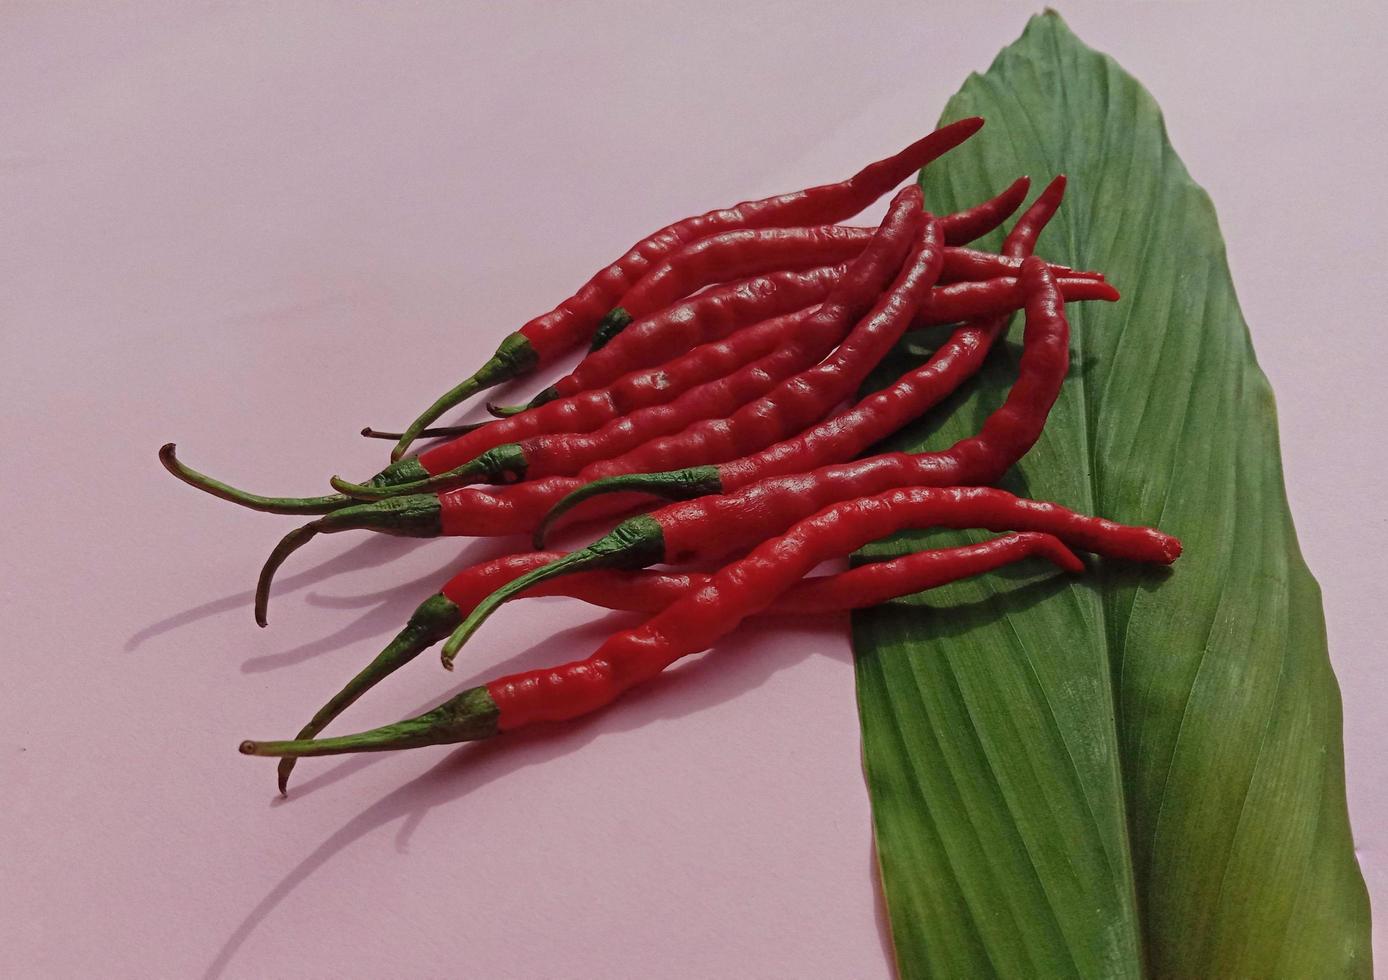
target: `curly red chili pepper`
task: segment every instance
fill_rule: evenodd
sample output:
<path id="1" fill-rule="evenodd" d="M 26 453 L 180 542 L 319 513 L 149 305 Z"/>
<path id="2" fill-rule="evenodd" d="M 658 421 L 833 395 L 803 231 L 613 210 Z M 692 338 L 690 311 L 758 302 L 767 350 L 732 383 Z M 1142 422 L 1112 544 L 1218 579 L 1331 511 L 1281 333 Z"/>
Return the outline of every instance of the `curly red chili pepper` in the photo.
<path id="1" fill-rule="evenodd" d="M 635 319 L 655 313 L 711 284 L 777 270 L 792 270 L 850 261 L 860 253 L 877 229 L 829 225 L 797 228 L 741 229 L 700 239 L 673 254 L 643 276 L 595 333 L 592 350 L 600 349 Z M 939 282 L 952 282 L 984 279 L 1016 274 L 1020 266 L 1019 260 L 958 246 L 946 246 Z M 1052 266 L 1053 273 L 1084 278 L 1103 278 L 1097 274 L 1072 270 L 1066 266 Z"/>
<path id="2" fill-rule="evenodd" d="M 858 336 L 890 336 L 889 346 L 903 332 L 938 274 L 942 253 L 936 229 L 927 251 L 928 262 L 917 262 L 894 290 L 910 294 L 909 310 L 892 318 L 885 314 L 900 309 L 901 301 L 886 304 L 856 327 L 852 325 L 872 307 L 916 240 L 922 220 L 920 189 L 912 184 L 897 194 L 879 231 L 859 257 L 783 349 L 718 381 L 687 392 L 671 403 L 643 410 L 626 419 L 615 420 L 594 434 L 549 434 L 492 449 L 459 467 L 418 482 L 386 488 L 357 486 L 334 477 L 335 488 L 366 499 L 439 489 L 470 482 L 513 482 L 523 478 L 576 473 L 587 463 L 641 444 L 658 433 L 676 430 L 693 420 L 725 413 L 772 387 L 768 379 L 773 366 L 778 373 L 773 383 L 816 362 L 843 340 L 840 350 L 828 362 L 838 366 L 833 371 L 816 369 L 815 377 L 844 377 L 856 385 L 847 365 L 863 362 L 863 376 L 886 350 L 880 344 L 865 347 Z M 783 381 L 762 402 L 793 385 Z M 747 393 L 741 401 L 732 400 L 739 393 Z"/>
<path id="3" fill-rule="evenodd" d="M 921 209 L 922 193 L 914 184 L 897 193 L 877 235 L 831 291 L 811 319 L 817 336 L 826 335 L 828 346 L 868 309 L 900 266 L 904 256 L 912 248 L 925 218 Z M 386 504 L 401 501 L 401 505 L 367 513 L 355 507 L 340 508 L 286 535 L 273 550 L 262 569 L 256 592 L 255 613 L 257 623 L 265 626 L 269 591 L 274 574 L 286 558 L 317 535 L 362 526 L 361 521 L 376 521 L 376 529 L 399 535 L 421 536 L 421 532 L 434 526 L 430 518 L 438 516 L 438 505 L 429 494 L 403 493 L 409 487 L 397 487 L 393 492 L 399 494 L 377 503 Z M 446 480 L 446 476 L 419 482 L 421 487 Z M 938 273 L 939 249 L 935 247 L 934 274 Z M 353 487 L 358 494 L 366 488 Z"/>
<path id="4" fill-rule="evenodd" d="M 590 340 L 600 321 L 651 265 L 686 244 L 716 232 L 738 228 L 792 226 L 836 222 L 855 215 L 936 158 L 966 140 L 984 124 L 975 116 L 938 129 L 890 158 L 870 164 L 849 179 L 705 213 L 668 225 L 634 245 L 624 256 L 595 275 L 581 289 L 550 312 L 533 319 L 502 341 L 495 355 L 475 373 L 439 398 L 409 426 L 391 456 L 399 461 L 418 431 L 473 394 L 511 379 L 521 377 L 571 351 Z"/>
<path id="5" fill-rule="evenodd" d="M 846 264 L 797 272 L 779 272 L 717 287 L 641 321 L 630 329 L 660 337 L 669 356 L 659 358 L 655 365 L 639 364 L 602 385 L 484 424 L 464 437 L 420 453 L 420 465 L 424 476 L 447 471 L 496 446 L 535 435 L 560 432 L 586 432 L 638 408 L 662 403 L 698 384 L 718 378 L 780 346 L 785 341 L 785 315 L 821 302 L 847 269 Z"/>
<path id="6" fill-rule="evenodd" d="M 1168 564 L 1180 556 L 1180 541 L 1151 528 L 1129 527 L 1075 513 L 1055 504 L 1027 500 L 990 488 L 917 488 L 840 502 L 800 522 L 781 536 L 764 542 L 745 558 L 733 563 L 640 626 L 611 636 L 591 657 L 563 665 L 506 676 L 467 691 L 416 718 L 354 735 L 283 742 L 242 742 L 242 753 L 282 758 L 385 750 L 475 740 L 540 722 L 569 720 L 604 707 L 630 688 L 652 678 L 682 657 L 707 648 L 746 618 L 766 609 L 818 564 L 905 529 L 935 526 L 1037 531 L 1055 535 L 1071 545 L 1115 557 Z"/>
<path id="7" fill-rule="evenodd" d="M 756 453 L 725 462 L 650 473 L 621 473 L 622 464 L 610 467 L 621 475 L 601 476 L 602 467 L 594 467 L 583 474 L 600 477 L 562 500 L 535 532 L 536 547 L 541 547 L 549 524 L 582 501 L 607 493 L 645 492 L 669 499 L 687 499 L 704 495 L 728 493 L 769 477 L 799 472 L 850 459 L 929 410 L 979 367 L 985 356 L 1007 325 L 1006 315 L 964 325 L 924 364 L 884 389 L 867 396 L 854 407 L 814 427 Z M 1004 241 L 1003 253 L 1017 263 L 1033 250 L 1037 237 L 1061 204 L 1066 182 L 1063 175 L 1056 178 L 1022 216 Z"/>
<path id="8" fill-rule="evenodd" d="M 1033 557 L 1040 557 L 1068 572 L 1081 572 L 1085 566 L 1055 535 L 1027 531 L 969 545 L 919 551 L 890 560 L 870 563 L 844 572 L 805 579 L 777 598 L 764 612 L 769 615 L 825 615 L 865 608 L 980 574 Z M 528 552 L 498 558 L 464 569 L 418 607 L 397 636 L 317 712 L 295 737 L 298 741 L 312 738 L 376 685 L 448 635 L 477 604 L 501 586 L 562 556 L 561 552 Z M 530 596 L 567 596 L 609 609 L 649 613 L 658 612 L 710 583 L 712 575 L 694 572 L 608 571 L 582 573 L 541 583 L 529 592 Z M 296 759 L 286 756 L 279 764 L 279 790 L 284 794 Z"/>
<path id="9" fill-rule="evenodd" d="M 255 606 L 257 623 L 265 625 L 269 588 L 275 572 L 287 557 L 318 534 L 355 530 L 371 530 L 401 536 L 498 536 L 533 532 L 549 511 L 567 495 L 585 485 L 592 468 L 582 477 L 552 477 L 519 483 L 496 492 L 467 488 L 442 493 L 401 496 L 336 510 L 286 535 L 268 558 L 259 579 Z M 987 443 L 978 443 L 978 437 L 963 441 L 950 451 L 914 457 L 902 454 L 862 462 L 864 473 L 871 472 L 881 483 L 878 489 L 901 483 L 917 482 L 932 485 L 972 482 L 993 482 L 1031 443 L 1007 451 L 992 435 Z M 640 502 L 641 494 L 613 494 L 604 501 L 589 501 L 584 515 L 593 518 L 624 513 Z M 827 486 L 850 485 L 859 464 L 846 464 L 851 470 L 846 476 L 834 467 L 823 467 Z M 764 480 L 740 493 L 759 488 L 769 495 L 785 486 L 798 486 L 795 476 Z M 1015 386 L 1008 402 L 1033 401 L 1025 386 Z M 1052 385 L 1057 391 L 1064 374 L 1064 363 L 1051 364 Z M 1045 363 L 1023 356 L 1023 372 L 1045 370 Z M 965 466 L 966 457 L 994 460 L 989 468 Z M 708 499 L 741 502 L 741 493 Z M 1034 418 L 1034 431 L 1038 433 L 1046 413 Z M 972 473 L 982 477 L 977 480 L 962 479 Z M 984 444 L 992 447 L 987 452 L 978 452 Z"/>
<path id="10" fill-rule="evenodd" d="M 609 345 L 605 344 L 584 358 L 573 372 L 542 391 L 525 406 L 507 407 L 489 405 L 488 410 L 503 417 L 542 404 L 553 399 L 598 387 L 613 378 L 611 361 L 636 364 L 635 358 L 642 358 L 651 340 L 640 335 L 635 326 L 629 326 L 620 331 L 620 350 L 602 355 Z M 1030 185 L 1030 179 L 1022 176 L 997 196 L 972 207 L 940 218 L 944 240 L 948 245 L 964 245 L 995 229 L 1020 206 Z M 657 352 L 654 360 L 644 359 L 639 361 L 640 366 L 656 364 L 683 348 L 674 346 L 662 354 Z"/>
<path id="11" fill-rule="evenodd" d="M 465 640 L 495 608 L 536 581 L 592 567 L 639 567 L 658 562 L 672 563 L 723 556 L 775 534 L 806 515 L 835 502 L 907 485 L 948 486 L 992 483 L 1022 455 L 1039 433 L 1068 368 L 1068 328 L 1059 291 L 1043 261 L 1028 257 L 1022 274 L 1028 288 L 1024 350 L 1017 380 L 1002 406 L 989 416 L 980 433 L 943 452 L 917 455 L 897 453 L 759 481 L 737 492 L 668 505 L 648 515 L 628 519 L 594 543 L 503 588 L 476 609 L 443 647 L 447 665 Z"/>

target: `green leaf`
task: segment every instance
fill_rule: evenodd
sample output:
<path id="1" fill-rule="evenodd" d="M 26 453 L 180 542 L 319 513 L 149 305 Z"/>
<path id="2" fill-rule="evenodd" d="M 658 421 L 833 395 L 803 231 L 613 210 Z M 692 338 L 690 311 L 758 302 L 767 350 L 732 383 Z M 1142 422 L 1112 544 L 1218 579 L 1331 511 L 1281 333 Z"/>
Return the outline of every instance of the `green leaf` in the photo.
<path id="1" fill-rule="evenodd" d="M 1087 48 L 1054 13 L 1037 16 L 985 74 L 969 78 L 942 118 L 983 115 L 985 130 L 928 171 L 928 207 L 939 213 L 982 198 L 1024 172 L 1040 185 L 1060 171 L 1072 179 L 1066 203 L 1041 240 L 1040 252 L 1053 261 L 1104 270 L 1126 295 L 1120 304 L 1072 306 L 1072 369 L 1043 438 L 1004 485 L 1013 491 L 1130 523 L 1156 525 L 1183 538 L 1186 553 L 1169 572 L 1097 562 L 1078 578 L 1033 570 L 970 581 L 854 616 L 858 695 L 880 866 L 900 971 L 904 977 L 1366 977 L 1371 975 L 1367 895 L 1355 860 L 1345 805 L 1339 693 L 1328 660 L 1319 592 L 1300 555 L 1283 488 L 1272 393 L 1256 362 L 1233 289 L 1212 204 L 1171 149 L 1154 99 L 1110 58 Z M 948 417 L 902 435 L 893 448 L 937 449 L 975 430 L 1015 375 L 1018 323 L 1010 341 Z M 895 554 L 959 537 L 916 534 L 873 546 L 872 556 Z"/>

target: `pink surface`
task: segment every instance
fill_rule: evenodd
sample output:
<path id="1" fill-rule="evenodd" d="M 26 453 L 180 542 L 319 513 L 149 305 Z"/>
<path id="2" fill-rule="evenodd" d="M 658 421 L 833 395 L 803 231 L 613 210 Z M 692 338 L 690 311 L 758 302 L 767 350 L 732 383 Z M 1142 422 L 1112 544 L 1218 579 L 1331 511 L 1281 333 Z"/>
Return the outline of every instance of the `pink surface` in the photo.
<path id="1" fill-rule="evenodd" d="M 8 5 L 0 15 L 0 270 L 6 501 L 3 598 L 9 642 L 0 713 L 0 974 L 14 976 L 887 977 L 891 961 L 877 901 L 845 623 L 751 629 L 587 723 L 483 747 L 301 764 L 296 794 L 280 806 L 270 763 L 235 754 L 241 736 L 283 736 L 381 644 L 445 571 L 497 547 L 345 536 L 316 543 L 284 569 L 266 632 L 252 625 L 248 587 L 268 546 L 291 522 L 224 506 L 174 483 L 156 465 L 155 448 L 174 438 L 190 463 L 257 489 L 319 493 L 329 472 L 373 473 L 387 447 L 356 438 L 357 426 L 398 424 L 513 326 L 550 304 L 651 227 L 705 207 L 841 176 L 925 131 L 957 84 L 1018 34 L 1032 7 L 904 4 L 589 6 L 242 4 Z M 1380 963 L 1388 898 L 1383 569 L 1386 548 L 1382 303 L 1388 210 L 1382 190 L 1383 6 L 1263 14 L 1264 8 L 1152 3 L 1118 7 L 1066 4 L 1071 26 L 1145 80 L 1165 108 L 1175 145 L 1218 204 L 1243 305 L 1279 399 L 1287 479 L 1306 557 L 1324 587 L 1332 656 L 1344 690 L 1350 798 L 1359 854 L 1375 900 Z M 617 621 L 559 599 L 506 610 L 447 677 L 430 654 L 343 719 L 354 728 L 395 718 L 470 680 L 588 648 Z"/>

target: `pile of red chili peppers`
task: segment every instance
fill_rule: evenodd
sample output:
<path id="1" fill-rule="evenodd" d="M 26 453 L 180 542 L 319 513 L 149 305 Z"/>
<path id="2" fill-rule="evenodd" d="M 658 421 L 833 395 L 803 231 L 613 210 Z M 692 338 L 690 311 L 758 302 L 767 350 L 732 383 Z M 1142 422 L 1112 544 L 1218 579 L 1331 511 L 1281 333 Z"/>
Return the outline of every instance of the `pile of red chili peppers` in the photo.
<path id="1" fill-rule="evenodd" d="M 159 453 L 165 467 L 186 483 L 252 509 L 314 518 L 282 538 L 262 569 L 254 609 L 263 627 L 273 574 L 290 554 L 316 535 L 358 528 L 418 537 L 532 535 L 540 550 L 551 527 L 623 519 L 587 546 L 568 552 L 525 550 L 463 569 L 421 604 L 395 639 L 320 709 L 292 741 L 245 741 L 245 754 L 280 757 L 280 790 L 299 756 L 386 750 L 481 739 L 541 721 L 565 721 L 598 709 L 683 657 L 707 649 L 750 615 L 830 612 L 866 607 L 1037 556 L 1073 573 L 1084 567 L 1071 548 L 1119 559 L 1170 564 L 1181 552 L 1180 541 L 1155 529 L 1123 525 L 990 488 L 1035 444 L 1070 364 L 1065 302 L 1119 299 L 1102 274 L 1053 265 L 1033 255 L 1038 237 L 1061 203 L 1066 179 L 1056 177 L 1012 224 L 999 255 L 968 247 L 1012 217 L 1029 193 L 1027 177 L 963 212 L 930 215 L 916 184 L 899 190 L 877 228 L 841 225 L 979 130 L 981 118 L 949 124 L 848 179 L 689 217 L 648 235 L 552 310 L 505 337 L 490 360 L 432 404 L 398 436 L 390 465 L 364 483 L 332 478 L 333 494 L 306 498 L 264 497 L 233 488 L 184 466 L 169 443 Z M 373 686 L 438 641 L 449 668 L 464 642 L 502 602 L 522 596 L 561 595 L 651 615 L 641 626 L 614 634 L 588 657 L 471 687 L 418 717 L 355 734 L 319 738 L 324 728 Z M 953 393 L 975 373 L 1018 310 L 1024 314 L 1023 351 L 1015 384 L 977 433 L 937 452 L 861 455 Z M 816 565 L 903 530 L 929 527 L 982 528 L 1011 533 L 979 544 L 925 551 L 835 574 L 807 577 Z M 489 407 L 497 419 L 468 426 L 429 428 L 439 417 L 476 393 L 538 371 L 587 346 L 579 364 L 520 408 Z M 952 323 L 953 331 L 925 363 L 855 402 L 861 384 L 909 330 Z M 410 456 L 412 443 L 427 436 L 446 440 Z M 722 568 L 710 573 L 678 570 L 689 563 Z"/>

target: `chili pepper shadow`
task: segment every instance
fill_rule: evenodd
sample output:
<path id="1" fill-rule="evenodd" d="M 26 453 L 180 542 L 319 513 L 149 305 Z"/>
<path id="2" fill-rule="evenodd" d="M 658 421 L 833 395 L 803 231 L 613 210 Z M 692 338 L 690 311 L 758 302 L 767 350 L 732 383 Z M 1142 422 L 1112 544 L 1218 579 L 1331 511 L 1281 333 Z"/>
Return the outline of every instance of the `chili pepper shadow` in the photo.
<path id="1" fill-rule="evenodd" d="M 351 596 L 326 596 L 311 592 L 305 599 L 306 604 L 331 609 L 367 609 L 363 613 L 327 635 L 282 652 L 254 657 L 243 662 L 240 672 L 247 674 L 266 672 L 291 666 L 324 654 L 333 652 L 348 644 L 394 634 L 402 628 L 421 601 L 437 591 L 445 577 L 466 566 L 506 553 L 510 549 L 493 547 L 481 554 L 474 554 L 473 549 L 452 555 L 444 565 L 409 581 L 384 590 Z"/>
<path id="2" fill-rule="evenodd" d="M 222 976 L 241 947 L 261 923 L 306 880 L 349 847 L 378 828 L 403 819 L 416 827 L 430 810 L 461 799 L 474 790 L 510 772 L 551 761 L 577 747 L 566 740 L 545 739 L 539 731 L 533 735 L 522 733 L 508 739 L 462 747 L 452 752 L 430 770 L 385 795 L 337 830 L 281 879 L 249 913 L 227 939 L 203 974 L 207 980 Z"/>
<path id="3" fill-rule="evenodd" d="M 397 851 L 407 851 L 409 840 L 431 810 L 462 799 L 476 789 L 529 766 L 547 764 L 582 747 L 607 732 L 621 732 L 649 726 L 654 721 L 690 715 L 755 689 L 776 673 L 811 656 L 827 656 L 847 663 L 853 657 L 845 636 L 848 617 L 840 614 L 810 620 L 773 618 L 749 623 L 714 650 L 680 665 L 627 695 L 610 709 L 573 722 L 538 727 L 479 744 L 459 747 L 426 773 L 388 793 L 335 832 L 276 884 L 230 935 L 205 973 L 206 978 L 220 977 L 247 939 L 295 889 L 339 854 L 376 829 L 398 820 L 402 822 L 395 841 Z M 501 665 L 492 665 L 450 691 L 458 692 L 509 666 L 555 659 L 555 646 L 563 647 L 570 657 L 590 634 L 600 636 L 612 631 L 611 616 L 604 616 L 554 636 Z M 297 788 L 296 797 L 338 781 L 389 756 L 349 761 Z M 1062 584 L 1046 579 L 1007 591 L 1009 605 L 1040 601 Z M 750 657 L 746 648 L 771 630 L 780 641 Z M 436 696 L 418 708 L 422 711 L 441 700 Z M 886 927 L 879 909 L 879 930 Z"/>
<path id="4" fill-rule="evenodd" d="M 277 596 L 299 590 L 340 574 L 379 567 L 398 558 L 424 543 L 421 539 L 398 538 L 384 535 L 374 535 L 350 549 L 309 569 L 276 581 L 275 592 Z M 228 611 L 249 608 L 254 598 L 254 590 L 247 590 L 206 602 L 157 621 L 137 631 L 128 638 L 124 646 L 125 652 L 132 652 L 148 641 L 171 631 Z"/>

